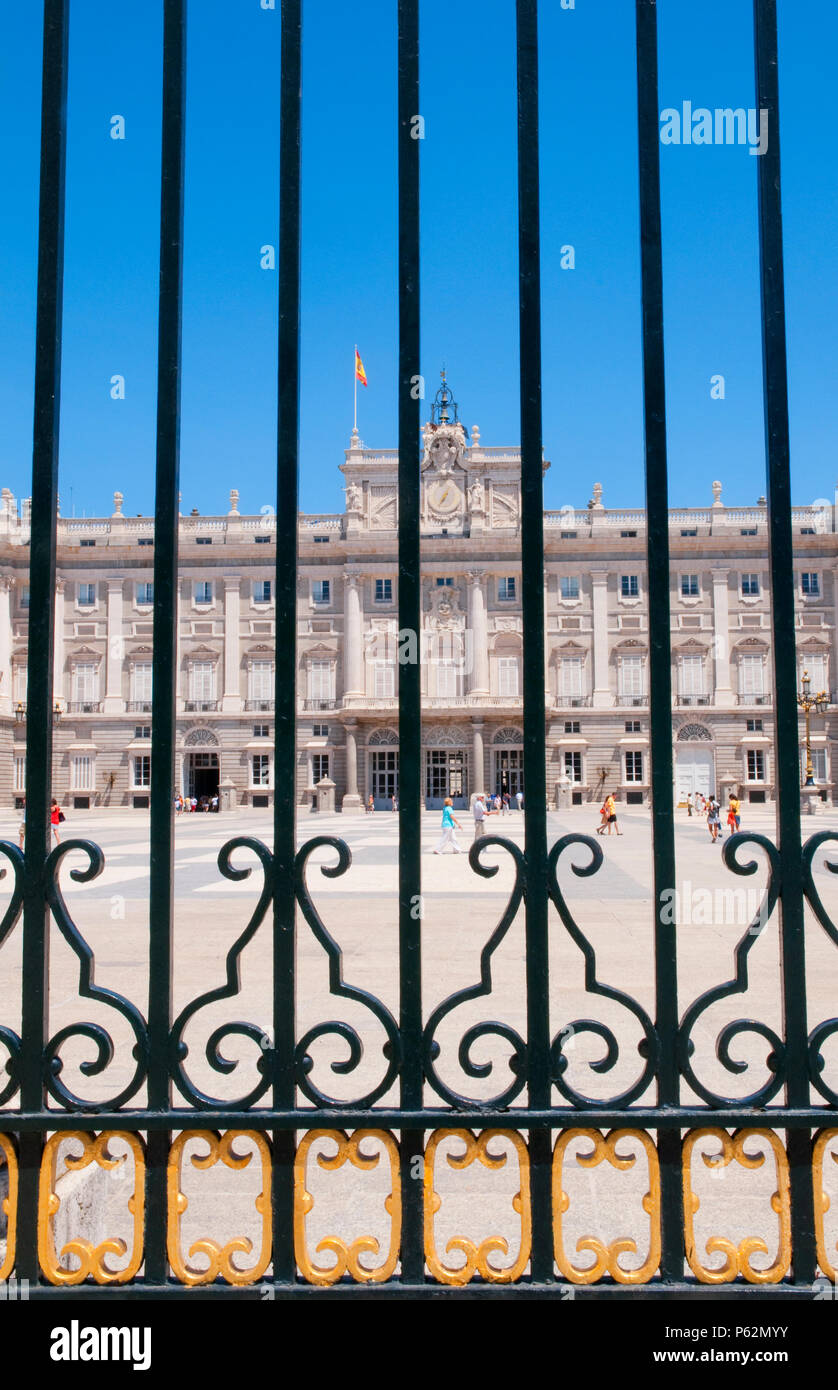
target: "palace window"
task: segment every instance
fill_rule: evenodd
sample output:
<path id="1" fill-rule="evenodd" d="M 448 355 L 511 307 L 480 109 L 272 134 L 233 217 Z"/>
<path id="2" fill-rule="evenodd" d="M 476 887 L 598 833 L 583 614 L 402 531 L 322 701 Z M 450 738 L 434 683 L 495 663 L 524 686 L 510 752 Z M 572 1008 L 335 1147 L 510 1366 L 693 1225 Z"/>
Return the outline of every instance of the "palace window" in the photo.
<path id="1" fill-rule="evenodd" d="M 564 726 L 564 732 L 567 734 L 580 734 L 580 720 L 573 720 L 571 721 L 565 721 Z"/>
<path id="2" fill-rule="evenodd" d="M 98 680 L 98 664 L 94 662 L 79 662 L 74 665 L 72 678 L 73 702 L 81 705 L 95 703 L 98 698 L 97 690 Z"/>
<path id="3" fill-rule="evenodd" d="M 216 700 L 215 687 L 215 663 L 211 661 L 196 661 L 191 664 L 189 670 L 189 701 L 199 703 L 212 703 Z"/>
<path id="4" fill-rule="evenodd" d="M 70 789 L 74 791 L 92 791 L 94 787 L 94 758 L 91 754 L 72 755 L 70 770 Z"/>
<path id="5" fill-rule="evenodd" d="M 453 585 L 453 577 L 436 577 L 436 587 L 449 587 Z"/>
<path id="6" fill-rule="evenodd" d="M 632 597 L 637 597 L 639 594 L 639 580 L 637 574 L 621 575 L 620 588 L 622 598 Z"/>
<path id="7" fill-rule="evenodd" d="M 814 694 L 827 690 L 827 668 L 826 657 L 822 654 L 812 654 L 801 659 L 799 671 L 799 680 L 801 684 L 804 670 L 808 673 L 810 684 L 810 691 Z"/>
<path id="8" fill-rule="evenodd" d="M 498 694 L 502 697 L 517 697 L 519 693 L 519 664 L 517 656 L 500 656 L 498 660 Z"/>
<path id="9" fill-rule="evenodd" d="M 315 701 L 330 701 L 334 699 L 334 665 L 332 661 L 319 659 L 310 661 L 308 668 L 308 699 Z"/>
<path id="10" fill-rule="evenodd" d="M 269 737 L 269 725 L 265 723 L 262 723 L 253 725 L 253 737 L 256 738 Z"/>
<path id="11" fill-rule="evenodd" d="M 255 660 L 250 663 L 248 671 L 248 697 L 250 701 L 257 702 L 271 701 L 274 697 L 274 663 L 269 660 Z"/>
<path id="12" fill-rule="evenodd" d="M 560 678 L 560 691 L 562 698 L 570 699 L 575 698 L 580 699 L 583 695 L 583 661 L 581 657 L 563 657 L 561 661 Z"/>
<path id="13" fill-rule="evenodd" d="M 560 592 L 562 600 L 569 600 L 578 599 L 580 594 L 580 586 L 579 577 L 575 575 L 561 576 L 560 581 Z"/>
<path id="14" fill-rule="evenodd" d="M 803 572 L 801 575 L 801 591 L 804 596 L 815 597 L 820 597 L 819 573 L 815 572 Z"/>
<path id="15" fill-rule="evenodd" d="M 266 753 L 256 753 L 251 756 L 252 786 L 257 787 L 270 787 L 270 755 Z"/>
<path id="16" fill-rule="evenodd" d="M 564 764 L 566 776 L 574 783 L 581 784 L 582 780 L 582 755 L 580 750 L 567 750 L 564 754 Z"/>
<path id="17" fill-rule="evenodd" d="M 149 788 L 151 780 L 151 756 L 143 753 L 132 758 L 132 784 L 134 789 Z"/>
<path id="18" fill-rule="evenodd" d="M 150 740 L 151 738 L 151 725 L 141 725 L 134 728 L 134 738 Z"/>
<path id="19" fill-rule="evenodd" d="M 196 605 L 209 605 L 213 603 L 213 585 L 212 581 L 195 581 L 193 589 L 193 600 Z"/>
<path id="20" fill-rule="evenodd" d="M 746 754 L 747 772 L 747 780 L 750 782 L 764 782 L 765 778 L 765 758 L 764 749 L 748 749 Z"/>
<path id="21" fill-rule="evenodd" d="M 96 600 L 96 586 L 92 583 L 79 583 L 77 586 L 77 605 L 80 607 L 91 607 L 95 606 Z"/>
<path id="22" fill-rule="evenodd" d="M 699 574 L 683 574 L 681 577 L 681 593 L 682 597 L 696 597 L 700 595 Z"/>
<path id="23" fill-rule="evenodd" d="M 152 606 L 154 598 L 154 587 L 153 582 L 141 582 L 136 585 L 136 606 Z"/>
<path id="24" fill-rule="evenodd" d="M 271 580 L 259 580 L 253 582 L 252 593 L 253 604 L 267 604 L 271 602 L 272 587 Z"/>
<path id="25" fill-rule="evenodd" d="M 743 573 L 741 577 L 741 594 L 744 596 L 750 596 L 755 597 L 760 595 L 760 588 L 759 573 L 751 573 Z"/>
<path id="26" fill-rule="evenodd" d="M 639 654 L 628 654 L 621 657 L 619 669 L 619 694 L 622 699 L 627 700 L 641 699 L 643 695 L 643 657 Z"/>
<path id="27" fill-rule="evenodd" d="M 457 663 L 451 660 L 441 660 L 436 667 L 436 688 L 438 697 L 455 698 L 458 693 L 458 668 Z"/>
<path id="28" fill-rule="evenodd" d="M 329 755 L 316 753 L 312 755 L 312 785 L 316 785 L 323 779 L 329 777 Z"/>
<path id="29" fill-rule="evenodd" d="M 329 726 L 326 724 L 322 724 L 314 723 L 312 731 L 312 737 L 319 737 L 328 738 L 329 732 Z"/>
<path id="30" fill-rule="evenodd" d="M 763 732 L 763 719 L 746 719 L 746 732 Z"/>
<path id="31" fill-rule="evenodd" d="M 150 704 L 152 699 L 152 662 L 138 662 L 133 665 L 130 675 L 130 700 L 135 703 Z"/>
<path id="32" fill-rule="evenodd" d="M 395 698 L 395 662 L 385 659 L 377 659 L 374 663 L 374 688 L 373 693 L 376 698 Z"/>
<path id="33" fill-rule="evenodd" d="M 312 582 L 312 601 L 316 604 L 328 604 L 330 601 L 330 580 L 321 580 Z"/>
<path id="34" fill-rule="evenodd" d="M 21 587 L 19 594 L 19 605 L 22 610 L 28 610 L 30 605 L 30 585 L 25 585 Z"/>
<path id="35" fill-rule="evenodd" d="M 25 792 L 26 778 L 26 759 L 25 754 L 14 754 L 14 792 L 21 793 Z"/>
<path id="36" fill-rule="evenodd" d="M 625 782 L 642 783 L 643 779 L 643 755 L 641 751 L 634 750 L 630 750 L 625 753 Z"/>
<path id="37" fill-rule="evenodd" d="M 272 538 L 267 535 L 259 535 L 254 537 L 254 543 L 259 544 L 269 544 Z"/>
<path id="38" fill-rule="evenodd" d="M 498 588 L 497 595 L 499 601 L 508 601 L 516 599 L 516 580 L 514 576 L 502 577 L 498 579 Z"/>
<path id="39" fill-rule="evenodd" d="M 704 657 L 699 654 L 689 654 L 681 656 L 679 664 L 679 686 L 681 695 L 689 697 L 701 697 L 705 694 L 704 671 Z"/>
<path id="40" fill-rule="evenodd" d="M 151 537 L 139 537 L 137 544 L 141 546 L 149 547 L 154 545 L 154 539 Z"/>
<path id="41" fill-rule="evenodd" d="M 625 722 L 625 732 L 630 733 L 640 733 L 641 729 L 641 724 L 639 720 L 629 720 Z"/>
<path id="42" fill-rule="evenodd" d="M 388 604 L 392 602 L 392 580 L 389 578 L 377 578 L 375 581 L 375 602 Z"/>
<path id="43" fill-rule="evenodd" d="M 827 753 L 825 748 L 811 748 L 811 758 L 814 780 L 819 783 L 827 782 Z M 801 764 L 801 783 L 805 782 L 806 776 L 806 750 L 804 745 L 800 750 Z"/>
<path id="44" fill-rule="evenodd" d="M 764 693 L 764 662 L 762 654 L 742 654 L 739 659 L 739 686 L 740 696 L 747 697 L 762 697 Z"/>

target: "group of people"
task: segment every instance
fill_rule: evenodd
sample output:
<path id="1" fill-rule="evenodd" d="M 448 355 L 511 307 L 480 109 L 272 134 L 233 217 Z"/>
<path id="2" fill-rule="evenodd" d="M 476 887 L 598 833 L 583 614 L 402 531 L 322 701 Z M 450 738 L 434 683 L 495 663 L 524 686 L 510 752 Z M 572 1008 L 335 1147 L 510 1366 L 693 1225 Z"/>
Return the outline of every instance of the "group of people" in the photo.
<path id="1" fill-rule="evenodd" d="M 608 793 L 600 809 L 601 820 L 596 830 L 597 835 L 602 835 L 607 830 L 609 837 L 614 830 L 618 836 L 622 835 L 618 825 L 616 802 L 613 793 Z"/>
<path id="2" fill-rule="evenodd" d="M 199 799 L 194 796 L 190 797 L 175 792 L 174 799 L 174 809 L 177 814 L 203 812 L 218 812 L 219 800 L 217 794 L 211 797 L 203 796 Z"/>
<path id="3" fill-rule="evenodd" d="M 701 793 L 697 793 L 695 799 L 695 809 L 699 815 L 706 817 L 709 833 L 712 843 L 724 838 L 721 826 L 721 806 L 713 793 L 707 798 Z M 728 834 L 732 835 L 739 830 L 741 822 L 741 801 L 732 793 L 729 798 L 727 817 Z M 689 793 L 686 800 L 688 818 L 693 815 L 693 799 Z"/>
<path id="4" fill-rule="evenodd" d="M 486 833 L 485 819 L 491 815 L 504 815 L 511 809 L 512 799 L 508 792 L 488 796 L 484 793 L 476 794 L 472 807 L 474 826 L 474 840 L 478 839 Z M 441 827 L 441 836 L 433 854 L 442 854 L 449 846 L 453 852 L 458 854 L 464 852 L 457 842 L 455 830 L 463 831 L 463 825 L 453 816 L 453 800 L 448 797 L 444 799 Z M 519 812 L 522 808 L 523 793 L 519 791 L 514 796 Z"/>
<path id="5" fill-rule="evenodd" d="M 65 820 L 65 816 L 56 798 L 52 798 L 50 806 L 50 817 L 51 833 L 54 837 L 56 844 L 60 843 L 59 825 Z M 26 808 L 24 799 L 21 808 L 21 819 L 19 827 L 19 846 L 22 851 L 24 847 L 26 820 Z"/>

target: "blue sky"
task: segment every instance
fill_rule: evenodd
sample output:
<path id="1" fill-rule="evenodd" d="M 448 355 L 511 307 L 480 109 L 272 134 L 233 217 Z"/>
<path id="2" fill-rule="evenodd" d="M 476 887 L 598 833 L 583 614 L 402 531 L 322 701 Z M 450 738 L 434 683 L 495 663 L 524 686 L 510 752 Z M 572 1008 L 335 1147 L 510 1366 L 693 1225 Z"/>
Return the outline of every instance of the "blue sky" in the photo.
<path id="1" fill-rule="evenodd" d="M 642 502 L 642 424 L 633 3 L 629 0 L 577 0 L 573 10 L 547 0 L 541 6 L 542 199 L 546 485 L 548 506 L 584 505 L 599 480 L 608 506 Z M 130 514 L 153 509 L 157 263 L 162 5 L 72 0 L 61 471 L 62 513 L 108 513 L 117 487 Z M 273 503 L 277 275 L 260 267 L 260 247 L 276 243 L 280 20 L 256 0 L 190 0 L 182 447 L 183 511 L 224 512 L 231 486 L 250 512 Z M 352 424 L 352 351 L 358 342 L 370 381 L 359 393 L 359 427 L 367 446 L 395 447 L 397 338 L 394 0 L 305 0 L 301 494 L 306 511 L 342 508 L 340 464 Z M 432 395 L 444 361 L 464 418 L 489 445 L 518 442 L 514 40 L 514 0 L 422 0 L 423 369 Z M 708 505 L 716 476 L 729 503 L 750 504 L 765 490 L 756 229 L 756 159 L 742 146 L 662 147 L 669 445 L 673 504 Z M 831 135 L 831 57 L 838 44 L 838 8 L 826 0 L 779 0 L 782 140 L 794 493 L 800 502 L 830 495 L 838 474 L 835 324 L 838 319 L 838 158 Z M 5 196 L 0 247 L 0 481 L 20 496 L 30 491 L 40 80 L 41 5 L 31 0 L 6 10 L 0 64 L 0 177 Z M 754 106 L 751 0 L 660 0 L 661 106 Z M 113 115 L 125 117 L 125 141 L 109 138 Z M 725 399 L 710 399 L 711 376 L 724 375 Z M 111 400 L 110 380 L 125 377 L 125 400 Z M 561 246 L 574 246 L 575 269 L 561 269 Z"/>

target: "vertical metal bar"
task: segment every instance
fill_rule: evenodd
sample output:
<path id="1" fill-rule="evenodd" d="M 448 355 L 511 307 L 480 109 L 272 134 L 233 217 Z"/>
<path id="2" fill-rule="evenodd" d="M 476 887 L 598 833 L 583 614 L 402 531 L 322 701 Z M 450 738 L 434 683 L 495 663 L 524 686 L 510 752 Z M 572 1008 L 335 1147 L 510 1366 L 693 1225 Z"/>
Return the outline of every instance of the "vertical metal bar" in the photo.
<path id="1" fill-rule="evenodd" d="M 274 745 L 274 876 L 273 929 L 274 954 L 273 1019 L 275 1050 L 273 1101 L 275 1108 L 292 1109 L 295 1101 L 294 1064 L 295 1026 L 295 905 L 294 880 L 296 779 L 296 603 L 298 534 L 301 127 L 301 0 L 283 0 L 281 9 L 280 182 L 276 570 L 275 738 Z M 286 1282 L 294 1281 L 293 1194 L 294 1130 L 274 1132 L 273 1229 L 274 1279 Z"/>
<path id="2" fill-rule="evenodd" d="M 548 1109 L 551 1099 L 550 1061 L 546 785 L 543 488 L 538 81 L 538 0 L 517 0 L 517 89 L 520 384 L 522 513 L 521 522 L 524 655 L 523 690 L 526 886 L 526 959 L 529 1105 Z M 530 1131 L 532 1211 L 532 1278 L 543 1283 L 553 1278 L 553 1244 L 551 1214 L 551 1131 L 543 1128 Z"/>
<path id="3" fill-rule="evenodd" d="M 794 586 L 782 224 L 776 0 L 754 0 L 757 108 L 767 118 L 767 147 L 757 158 L 766 461 L 776 723 L 776 776 L 781 887 L 780 899 L 783 989 L 788 1105 L 809 1106 L 806 989 L 802 879 Z M 810 1135 L 807 1130 L 789 1130 L 787 1144 L 791 1173 L 791 1204 L 794 1278 L 797 1283 L 811 1284 L 816 1266 Z"/>
<path id="4" fill-rule="evenodd" d="M 420 468 L 420 306 L 419 133 L 417 118 L 420 112 L 418 0 L 398 0 L 398 197 L 399 219 L 399 379 L 398 383 L 399 505 L 398 524 L 399 594 L 399 626 L 402 634 L 412 634 L 415 659 L 399 664 L 399 911 L 400 1023 L 402 1044 L 401 1105 L 405 1111 L 420 1109 L 423 1097 L 421 955 L 421 765 L 420 613 L 421 599 L 419 488 Z M 420 1283 L 424 1276 L 421 1183 L 415 1177 L 414 1159 L 423 1152 L 423 1131 L 402 1130 L 401 1147 L 403 1182 L 402 1277 L 405 1282 Z"/>
<path id="5" fill-rule="evenodd" d="M 663 912 L 675 884 L 670 629 L 670 576 L 664 350 L 656 0 L 636 0 L 638 127 L 646 507 L 647 523 L 647 574 L 650 626 L 649 686 L 651 725 L 650 743 L 655 912 L 656 1024 L 661 1043 L 657 1100 L 662 1107 L 678 1105 L 679 1088 L 676 1041 L 678 1021 L 676 937 Z M 661 1277 L 666 1283 L 684 1278 L 683 1217 L 679 1130 L 661 1129 L 658 1137 L 662 1182 L 662 1238 Z"/>
<path id="6" fill-rule="evenodd" d="M 44 1105 L 43 1056 L 48 1027 L 49 917 L 45 894 L 44 864 L 50 848 L 49 804 L 51 795 L 55 580 L 61 369 L 69 2 L 65 0 L 44 0 L 38 268 L 30 556 L 30 598 L 28 638 L 25 873 L 22 978 L 22 1050 L 20 1060 L 20 1102 L 23 1110 L 40 1110 Z M 19 1140 L 20 1181 L 18 1205 L 17 1276 L 35 1283 L 38 1278 L 37 1232 L 38 1174 L 43 1134 L 22 1133 Z"/>
<path id="7" fill-rule="evenodd" d="M 167 1111 L 171 1102 L 169 1043 L 171 1008 L 174 841 L 172 793 L 174 769 L 177 671 L 179 474 L 186 53 L 186 0 L 164 0 L 162 123 L 157 395 L 151 782 L 150 809 L 149 970 L 149 1058 L 148 1103 L 150 1111 Z M 166 1238 L 166 1167 L 170 1135 L 166 1130 L 150 1130 L 148 1135 L 145 1266 L 147 1282 L 163 1284 L 167 1277 Z"/>

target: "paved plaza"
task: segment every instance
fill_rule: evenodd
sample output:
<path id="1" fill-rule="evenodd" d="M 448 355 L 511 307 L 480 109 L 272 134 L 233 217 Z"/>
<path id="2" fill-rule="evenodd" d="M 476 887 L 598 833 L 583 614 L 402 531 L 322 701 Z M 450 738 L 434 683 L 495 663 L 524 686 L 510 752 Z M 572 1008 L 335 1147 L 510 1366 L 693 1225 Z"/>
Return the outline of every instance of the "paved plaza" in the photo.
<path id="1" fill-rule="evenodd" d="M 343 952 L 343 980 L 374 994 L 395 1015 L 398 1009 L 397 814 L 300 815 L 298 843 L 317 835 L 341 836 L 351 849 L 352 865 L 342 876 L 325 878 L 319 867 L 336 862 L 333 849 L 313 851 L 308 876 L 313 902 Z M 271 844 L 271 814 L 242 811 L 227 815 L 186 815 L 176 818 L 175 1013 L 197 996 L 224 983 L 226 955 L 257 905 L 262 879 L 258 859 L 245 848 L 235 850 L 232 864 L 254 869 L 248 880 L 233 882 L 219 874 L 217 852 L 227 840 L 243 835 Z M 105 854 L 105 870 L 90 883 L 72 883 L 68 869 L 86 864 L 80 851 L 66 855 L 60 881 L 71 916 L 96 955 L 96 983 L 122 992 L 146 1013 L 148 930 L 148 816 L 145 812 L 69 812 L 62 835 L 95 840 Z M 622 837 L 602 837 L 603 864 L 591 877 L 574 876 L 570 864 L 587 865 L 591 854 L 582 846 L 570 847 L 560 860 L 559 881 L 576 923 L 596 952 L 598 980 L 625 992 L 654 1018 L 651 821 L 647 809 L 621 810 Z M 491 880 L 475 875 L 465 854 L 435 857 L 440 816 L 422 813 L 422 923 L 425 1017 L 450 993 L 478 983 L 481 953 L 502 915 L 514 883 L 511 855 L 500 847 L 486 847 L 485 862 L 499 868 Z M 681 1013 L 702 992 L 733 977 L 735 945 L 746 932 L 766 882 L 766 857 L 753 845 L 739 857 L 759 864 L 752 878 L 733 876 L 701 820 L 676 813 L 678 881 L 677 930 Z M 567 1082 L 594 1101 L 618 1097 L 642 1074 L 641 1027 L 623 1003 L 585 992 L 582 954 L 550 907 L 551 1029 L 553 1035 L 584 1019 L 612 1028 L 620 1053 L 611 1069 L 591 1070 L 605 1052 L 604 1039 L 585 1029 L 567 1032 Z M 526 1037 L 524 915 L 522 907 L 491 960 L 492 996 L 470 1000 L 444 1018 L 438 1032 L 438 1073 L 446 1085 L 473 1100 L 489 1100 L 510 1084 L 509 1041 L 485 1036 L 473 1044 L 473 1061 L 494 1064 L 487 1076 L 465 1076 L 458 1057 L 459 1042 L 471 1026 L 493 1019 Z M 326 1020 L 339 1019 L 356 1028 L 365 1045 L 361 1064 L 346 1075 L 331 1069 L 348 1055 L 346 1040 L 326 1036 L 312 1046 L 314 1084 L 328 1095 L 346 1101 L 373 1089 L 386 1071 L 382 1025 L 360 1004 L 329 995 L 327 954 L 298 913 L 298 1036 Z M 733 1039 L 732 1056 L 749 1065 L 741 1075 L 726 1071 L 714 1053 L 716 1035 L 731 1019 L 752 1018 L 782 1033 L 777 917 L 775 913 L 750 949 L 748 991 L 719 1002 L 696 1022 L 693 1064 L 701 1082 L 727 1096 L 745 1096 L 766 1078 L 767 1042 L 752 1034 Z M 258 1080 L 259 1047 L 248 1037 L 231 1036 L 221 1052 L 239 1065 L 226 1076 L 210 1069 L 203 1049 L 217 1027 L 237 1019 L 271 1034 L 271 928 L 267 919 L 241 954 L 241 993 L 200 1010 L 187 1029 L 187 1070 L 194 1083 L 224 1101 L 244 1096 Z M 132 1076 L 130 1028 L 112 1009 L 78 999 L 78 962 L 53 925 L 50 1004 L 51 1032 L 83 1019 L 101 1023 L 112 1033 L 117 1055 L 101 1077 L 84 1077 L 78 1070 L 92 1044 L 70 1040 L 63 1049 L 65 1081 L 85 1097 L 101 1099 L 116 1093 Z M 566 1180 L 572 1196 L 567 1239 L 596 1230 L 609 1239 L 634 1233 L 640 1253 L 624 1261 L 641 1265 L 649 1226 L 640 1204 L 648 1183 L 642 1154 L 632 1172 L 579 1168 Z M 448 1238 L 467 1222 L 473 1239 L 506 1229 L 514 1256 L 516 1168 L 507 1140 L 509 1177 L 473 1166 L 466 1175 L 443 1164 L 437 1186 L 444 1198 L 441 1230 Z M 371 1175 L 349 1167 L 311 1174 L 317 1195 L 310 1228 L 317 1238 L 350 1215 L 355 1230 L 382 1227 L 386 1161 Z M 704 1206 L 724 1192 L 726 1214 L 741 1235 L 764 1233 L 770 1261 L 774 1178 L 770 1159 L 760 1173 L 725 1170 L 725 1183 L 711 1182 Z M 810 1027 L 835 1013 L 838 972 L 835 950 L 807 908 L 807 958 Z M 258 1193 L 258 1167 L 251 1163 L 247 1178 L 220 1166 L 199 1175 L 216 1222 L 241 1230 L 242 1218 L 230 1196 L 249 1182 Z M 3 1023 L 19 1028 L 21 926 L 17 926 L 0 953 Z M 597 818 L 592 806 L 548 815 L 549 842 L 569 833 L 593 833 Z M 824 869 L 822 854 L 814 877 L 828 910 L 838 920 L 838 881 Z M 742 828 L 774 838 L 773 808 L 745 809 Z M 523 817 L 515 812 L 489 820 L 488 829 L 523 844 Z M 804 837 L 832 826 L 830 817 L 804 817 Z M 0 818 L 0 837 L 17 840 L 18 819 Z M 469 813 L 460 813 L 462 848 L 470 846 L 473 827 Z M 204 1215 L 194 1214 L 196 1235 L 206 1231 L 209 1207 L 198 1204 Z M 838 1061 L 827 1044 L 827 1076 Z M 5 903 L 9 876 L 0 885 Z"/>

